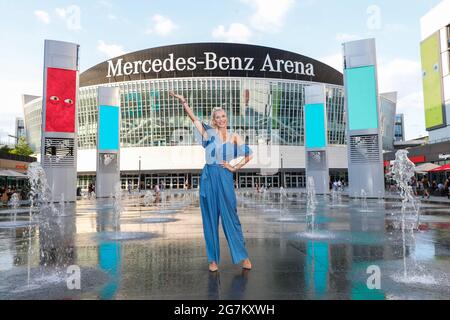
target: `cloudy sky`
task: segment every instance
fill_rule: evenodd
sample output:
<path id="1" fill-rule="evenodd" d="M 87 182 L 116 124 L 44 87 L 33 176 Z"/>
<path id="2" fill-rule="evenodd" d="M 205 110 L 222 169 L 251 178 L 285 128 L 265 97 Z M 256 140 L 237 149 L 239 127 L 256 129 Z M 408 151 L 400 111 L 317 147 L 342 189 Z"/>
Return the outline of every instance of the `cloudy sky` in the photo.
<path id="1" fill-rule="evenodd" d="M 405 114 L 407 139 L 425 135 L 420 59 L 420 18 L 441 0 L 348 0 L 344 1 L 328 0 L 211 0 L 180 1 L 154 0 L 115 1 L 111 0 L 93 1 L 20 1 L 0 0 L 0 11 L 2 15 L 0 22 L 0 133 L 14 133 L 14 117 L 22 114 L 21 93 L 42 95 L 43 39 L 51 39 L 80 43 L 80 62 L 82 71 L 111 57 L 151 47 L 180 43 L 220 41 L 256 44 L 288 50 L 318 59 L 342 71 L 341 44 L 346 41 L 374 37 L 377 41 L 380 92 L 398 91 L 399 96 L 398 111 Z"/>

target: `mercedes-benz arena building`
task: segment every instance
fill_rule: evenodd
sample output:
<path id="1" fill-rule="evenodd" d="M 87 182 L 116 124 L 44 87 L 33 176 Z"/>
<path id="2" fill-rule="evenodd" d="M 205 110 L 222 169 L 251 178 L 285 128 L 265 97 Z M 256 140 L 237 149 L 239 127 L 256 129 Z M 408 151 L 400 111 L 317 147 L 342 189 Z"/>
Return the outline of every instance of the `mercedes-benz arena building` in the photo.
<path id="1" fill-rule="evenodd" d="M 186 181 L 196 189 L 204 162 L 204 150 L 195 140 L 192 124 L 179 102 L 169 96 L 169 90 L 184 94 L 197 117 L 209 123 L 212 108 L 220 106 L 227 111 L 230 131 L 239 133 L 251 147 L 262 143 L 276 147 L 279 158 L 276 167 L 280 170 L 265 171 L 257 161 L 253 161 L 235 175 L 238 187 L 253 187 L 257 184 L 275 187 L 305 187 L 305 160 L 303 111 L 305 87 L 313 83 L 321 83 L 326 86 L 328 123 L 328 132 L 331 176 L 346 177 L 347 166 L 345 135 L 343 75 L 331 67 L 311 58 L 287 51 L 259 46 L 224 43 L 194 43 L 151 48 L 123 55 L 101 63 L 80 74 L 77 108 L 78 120 L 78 147 L 77 166 L 79 187 L 86 188 L 90 182 L 95 181 L 96 161 L 97 103 L 97 91 L 100 86 L 120 87 L 121 126 L 120 130 L 121 152 L 120 163 L 123 188 L 137 188 L 140 174 L 141 183 L 147 188 L 162 183 L 167 188 L 183 188 Z M 24 96 L 24 110 L 28 141 L 35 150 L 40 150 L 41 110 L 41 97 Z"/>

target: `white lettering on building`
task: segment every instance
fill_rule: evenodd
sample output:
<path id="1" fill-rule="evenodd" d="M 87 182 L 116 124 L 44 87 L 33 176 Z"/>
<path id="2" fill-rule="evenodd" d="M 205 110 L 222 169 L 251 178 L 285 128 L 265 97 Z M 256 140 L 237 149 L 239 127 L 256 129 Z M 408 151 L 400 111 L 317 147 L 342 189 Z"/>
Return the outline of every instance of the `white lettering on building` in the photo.
<path id="1" fill-rule="evenodd" d="M 255 70 L 255 58 L 251 57 L 231 57 L 223 56 L 219 57 L 215 52 L 203 52 L 204 59 L 197 60 L 197 57 L 181 57 L 175 58 L 174 54 L 170 53 L 165 59 L 153 59 L 123 62 L 123 57 L 115 61 L 111 60 L 107 60 L 108 69 L 107 78 L 119 76 L 124 76 L 152 73 L 182 71 L 193 71 L 198 68 L 202 68 L 207 71 L 221 70 L 222 71 L 253 71 L 294 74 L 315 77 L 314 65 L 311 62 L 306 64 L 301 61 L 297 61 L 278 59 L 274 59 L 267 53 L 261 67 Z"/>

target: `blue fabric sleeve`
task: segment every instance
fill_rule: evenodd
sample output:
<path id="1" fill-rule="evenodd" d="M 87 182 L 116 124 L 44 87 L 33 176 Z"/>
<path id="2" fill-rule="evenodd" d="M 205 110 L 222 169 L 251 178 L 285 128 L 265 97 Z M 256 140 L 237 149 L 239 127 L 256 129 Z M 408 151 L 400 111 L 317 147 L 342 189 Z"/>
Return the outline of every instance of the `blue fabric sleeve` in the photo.
<path id="1" fill-rule="evenodd" d="M 234 152 L 235 157 L 249 156 L 252 155 L 253 152 L 247 144 L 243 144 L 241 145 L 234 145 L 236 146 Z"/>
<path id="2" fill-rule="evenodd" d="M 194 124 L 194 126 L 193 124 L 194 130 L 195 140 L 201 145 L 205 148 L 212 142 L 212 139 L 210 139 L 215 137 L 211 137 L 208 133 L 207 136 L 208 136 L 206 140 L 201 133 Z M 201 122 L 205 131 L 212 129 L 212 127 L 208 125 L 204 122 L 197 119 L 198 120 Z"/>

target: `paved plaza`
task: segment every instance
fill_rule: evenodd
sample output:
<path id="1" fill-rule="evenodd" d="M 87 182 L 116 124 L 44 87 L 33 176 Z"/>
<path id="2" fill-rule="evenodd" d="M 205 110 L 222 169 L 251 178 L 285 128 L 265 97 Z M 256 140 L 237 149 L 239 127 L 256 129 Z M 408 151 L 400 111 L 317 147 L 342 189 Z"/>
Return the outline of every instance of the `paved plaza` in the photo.
<path id="1" fill-rule="evenodd" d="M 232 264 L 226 240 L 221 232 L 221 260 L 219 273 L 208 272 L 198 195 L 195 191 L 164 192 L 161 202 L 156 203 L 148 196 L 124 193 L 118 210 L 118 202 L 112 199 L 106 200 L 82 199 L 73 204 L 56 205 L 57 213 L 33 212 L 31 219 L 27 207 L 19 208 L 15 218 L 11 209 L 0 210 L 0 299 L 344 299 L 450 299 L 450 206 L 443 204 L 422 204 L 419 229 L 415 231 L 407 229 L 403 235 L 400 226 L 400 202 L 396 200 L 366 200 L 318 196 L 314 213 L 307 211 L 306 194 L 289 191 L 283 195 L 275 191 L 258 194 L 240 189 L 237 193 L 239 213 L 254 270 L 246 271 Z M 81 275 L 79 289 L 70 290 L 68 266 L 79 266 Z M 374 266 L 380 270 L 380 288 L 369 288 L 367 283 Z"/>

